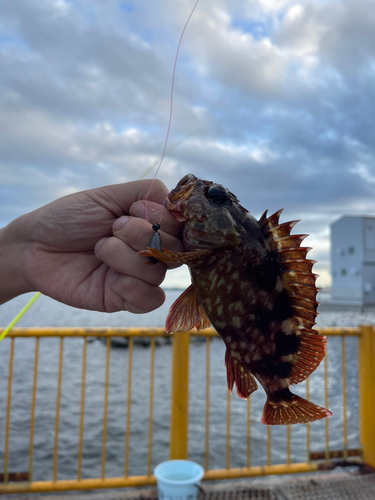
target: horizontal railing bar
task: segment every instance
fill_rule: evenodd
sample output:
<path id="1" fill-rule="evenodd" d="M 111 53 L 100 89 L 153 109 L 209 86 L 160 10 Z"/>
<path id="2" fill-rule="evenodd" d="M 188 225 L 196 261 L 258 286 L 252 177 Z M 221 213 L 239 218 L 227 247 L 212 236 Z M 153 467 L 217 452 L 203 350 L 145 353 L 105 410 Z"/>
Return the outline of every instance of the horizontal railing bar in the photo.
<path id="1" fill-rule="evenodd" d="M 205 471 L 203 478 L 203 480 L 237 479 L 243 477 L 255 477 L 267 475 L 278 475 L 309 472 L 313 472 L 318 470 L 318 463 L 309 463 L 303 463 L 283 464 L 259 466 L 253 466 L 249 468 L 237 468 L 214 470 Z"/>
<path id="2" fill-rule="evenodd" d="M 360 327 L 326 327 L 322 328 L 316 328 L 316 330 L 322 335 L 333 336 L 361 336 L 361 331 Z"/>
<path id="3" fill-rule="evenodd" d="M 104 328 L 96 327 L 83 328 L 85 327 L 74 328 L 60 327 L 62 328 L 44 327 L 37 328 L 33 327 L 27 328 L 13 328 L 8 337 L 110 337 L 114 336 L 119 337 L 162 337 L 171 338 L 170 334 L 166 333 L 164 327 L 145 327 L 141 328 L 133 327 L 114 327 Z M 361 329 L 358 327 L 349 327 L 345 328 L 337 327 L 330 327 L 328 328 L 318 328 L 316 329 L 320 334 L 330 336 L 361 336 Z M 193 337 L 218 337 L 217 331 L 213 328 L 208 328 L 202 331 L 192 330 L 189 331 L 189 335 Z"/>
<path id="4" fill-rule="evenodd" d="M 155 485 L 156 481 L 154 474 L 150 476 L 144 475 L 142 476 L 135 476 L 99 479 L 68 480 L 48 481 L 37 481 L 30 483 L 13 483 L 4 485 L 0 487 L 0 491 L 5 493 L 42 492 L 94 489 L 116 488 Z M 244 477 L 253 477 L 269 475 L 277 475 L 308 472 L 313 472 L 318 470 L 318 464 L 314 463 L 297 463 L 293 464 L 285 464 L 265 466 L 256 466 L 248 468 L 241 468 L 223 469 L 206 471 L 202 480 L 209 480 L 232 479 Z"/>
<path id="5" fill-rule="evenodd" d="M 111 478 L 100 479 L 100 478 L 76 480 L 41 481 L 34 481 L 30 483 L 9 483 L 4 485 L 0 485 L 0 493 L 7 493 L 44 492 L 61 491 L 82 490 L 131 487 L 155 485 L 156 484 L 156 480 L 154 476 L 149 476 L 143 475 L 141 476 L 135 476 Z"/>
<path id="6" fill-rule="evenodd" d="M 219 336 L 217 332 L 214 328 L 211 327 L 206 329 L 198 331 L 194 329 L 189 331 L 189 335 L 192 337 L 218 337 L 219 339 Z"/>
<path id="7" fill-rule="evenodd" d="M 84 328 L 53 328 L 45 327 L 43 328 L 15 328 L 7 335 L 10 337 L 100 337 L 137 337 L 165 337 L 169 338 L 171 335 L 166 333 L 164 328 Z"/>

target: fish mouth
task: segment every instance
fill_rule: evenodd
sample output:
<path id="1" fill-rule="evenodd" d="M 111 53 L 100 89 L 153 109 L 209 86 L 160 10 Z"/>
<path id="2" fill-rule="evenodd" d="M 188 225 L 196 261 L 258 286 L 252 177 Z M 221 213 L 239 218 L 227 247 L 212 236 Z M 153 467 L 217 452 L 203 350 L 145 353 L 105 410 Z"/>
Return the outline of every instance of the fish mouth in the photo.
<path id="1" fill-rule="evenodd" d="M 178 221 L 182 222 L 186 220 L 183 208 L 183 203 L 188 200 L 194 187 L 196 183 L 197 179 L 193 174 L 186 175 L 168 195 L 165 205 L 166 207 Z"/>

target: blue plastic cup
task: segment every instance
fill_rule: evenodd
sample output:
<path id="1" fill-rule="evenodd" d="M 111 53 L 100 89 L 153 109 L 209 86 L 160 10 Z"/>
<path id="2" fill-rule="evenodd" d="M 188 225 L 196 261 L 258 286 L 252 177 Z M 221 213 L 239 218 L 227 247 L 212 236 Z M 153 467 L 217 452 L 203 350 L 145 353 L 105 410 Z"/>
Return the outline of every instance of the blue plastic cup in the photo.
<path id="1" fill-rule="evenodd" d="M 197 500 L 198 485 L 204 474 L 204 469 L 198 464 L 194 462 L 186 460 L 170 460 L 157 465 L 154 471 L 154 474 L 157 480 L 158 496 L 160 500 Z"/>

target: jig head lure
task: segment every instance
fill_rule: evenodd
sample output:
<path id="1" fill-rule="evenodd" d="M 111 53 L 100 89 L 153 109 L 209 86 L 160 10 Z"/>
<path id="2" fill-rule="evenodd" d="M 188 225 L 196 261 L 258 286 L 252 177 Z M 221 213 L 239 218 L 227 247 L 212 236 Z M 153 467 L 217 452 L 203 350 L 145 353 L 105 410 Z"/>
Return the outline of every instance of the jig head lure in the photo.
<path id="1" fill-rule="evenodd" d="M 160 228 L 160 224 L 156 223 L 152 225 L 152 229 L 154 230 L 154 234 L 152 236 L 150 240 L 149 247 L 157 250 L 162 251 L 162 248 L 160 235 L 158 232 Z M 146 265 L 153 265 L 159 263 L 160 261 L 154 257 L 148 257 L 149 261 Z"/>

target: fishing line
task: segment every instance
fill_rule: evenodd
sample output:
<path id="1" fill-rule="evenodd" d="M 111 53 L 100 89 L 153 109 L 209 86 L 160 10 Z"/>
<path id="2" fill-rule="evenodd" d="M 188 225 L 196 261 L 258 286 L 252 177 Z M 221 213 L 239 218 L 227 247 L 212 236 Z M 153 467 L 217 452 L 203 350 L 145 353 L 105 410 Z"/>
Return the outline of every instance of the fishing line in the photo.
<path id="1" fill-rule="evenodd" d="M 170 103 L 170 109 L 168 125 L 166 136 L 161 158 L 147 193 L 146 200 L 146 219 L 148 222 L 147 204 L 153 184 L 159 171 L 165 156 L 170 132 L 173 110 L 174 86 L 177 62 L 182 41 L 185 32 L 191 18 L 200 0 L 196 0 L 192 10 L 185 24 L 180 37 L 174 62 L 172 77 Z M 0 343 L 6 335 L 34 303 L 42 293 L 38 292 L 34 294 L 34 295 L 19 312 L 12 321 L 8 324 L 0 335 Z M 159 246 L 158 230 L 160 229 L 160 224 L 155 224 L 151 227 L 155 232 L 151 240 L 154 238 L 154 246 Z M 185 140 L 185 139 L 172 147 L 168 152 L 170 152 Z"/>
<path id="2" fill-rule="evenodd" d="M 178 147 L 195 134 L 199 132 L 199 129 L 187 135 L 182 139 L 173 144 L 165 153 L 165 157 L 167 156 L 174 150 Z M 157 161 L 151 164 L 151 166 L 146 169 L 138 178 L 138 180 L 144 179 L 159 163 L 159 159 Z"/>
<path id="3" fill-rule="evenodd" d="M 159 171 L 161 166 L 164 159 L 169 137 L 171 127 L 173 110 L 174 88 L 176 69 L 179 53 L 182 42 L 183 37 L 190 20 L 200 0 L 196 0 L 196 2 L 185 24 L 180 37 L 175 57 L 172 76 L 171 90 L 170 101 L 170 109 L 169 118 L 166 136 L 162 154 L 160 161 L 153 178 L 147 193 L 146 200 L 146 219 L 148 222 L 147 204 L 153 184 Z M 160 221 L 161 219 L 161 213 L 160 215 Z"/>

